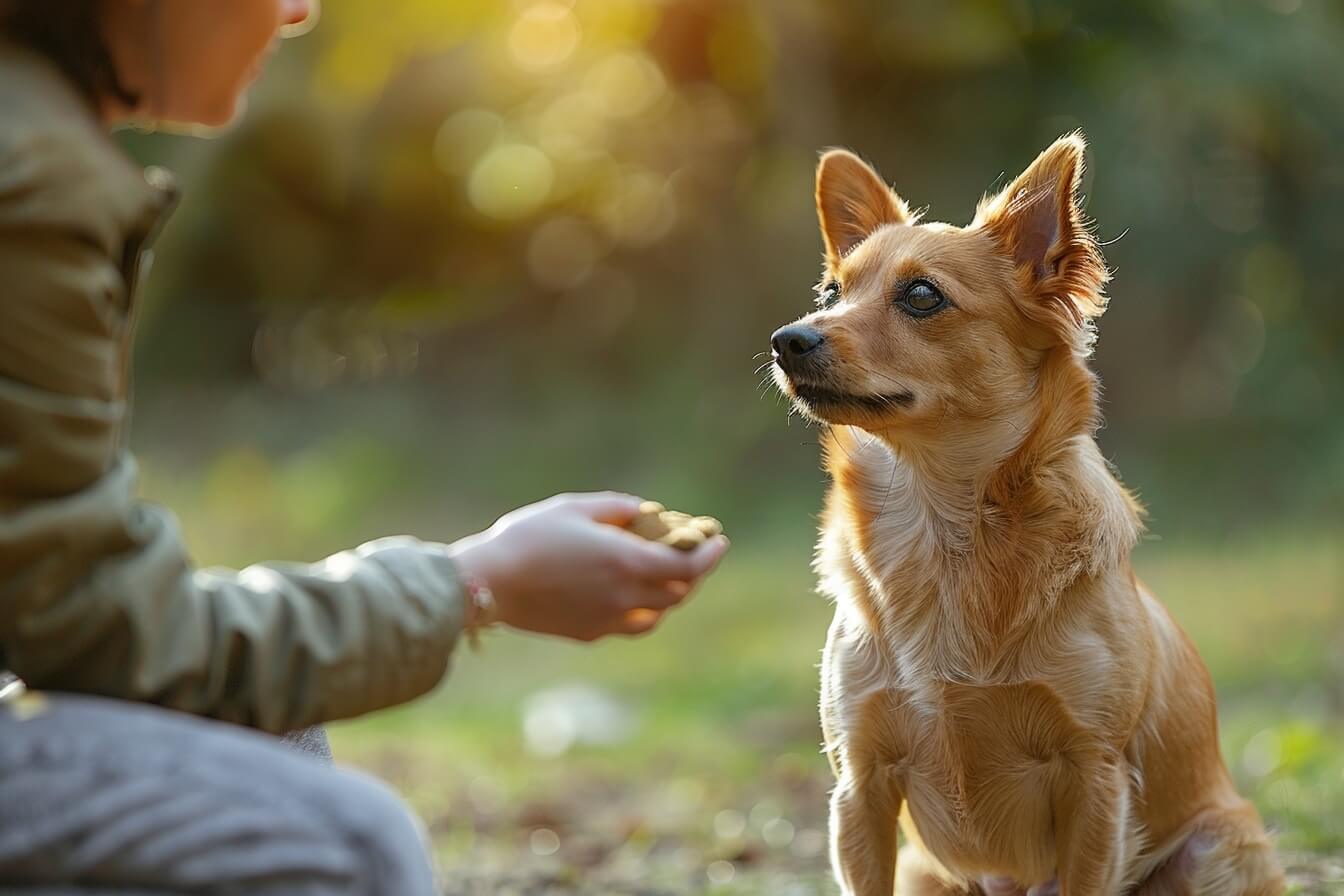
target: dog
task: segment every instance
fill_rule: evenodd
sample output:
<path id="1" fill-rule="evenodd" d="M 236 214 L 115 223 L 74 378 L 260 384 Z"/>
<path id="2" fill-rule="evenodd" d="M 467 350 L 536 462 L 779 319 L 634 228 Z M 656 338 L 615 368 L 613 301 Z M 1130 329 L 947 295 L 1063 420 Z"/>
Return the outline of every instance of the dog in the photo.
<path id="1" fill-rule="evenodd" d="M 836 604 L 822 663 L 820 710 L 825 746 L 836 780 L 830 803 L 831 862 L 842 891 L 855 896 L 1276 896 L 1284 891 L 1283 873 L 1256 809 L 1237 794 L 1219 751 L 1214 688 L 1194 645 L 1131 569 L 1130 554 L 1143 530 L 1143 509 L 1116 478 L 1093 438 L 1099 421 L 1097 380 L 1088 364 L 1110 274 L 1079 202 L 1086 141 L 1076 132 L 1057 140 L 1003 191 L 983 198 L 969 227 L 923 222 L 865 161 L 844 149 L 825 152 L 818 165 L 815 194 L 826 259 L 814 311 L 772 334 L 775 382 L 799 412 L 824 426 L 823 457 L 830 479 L 815 562 L 820 590 Z"/>

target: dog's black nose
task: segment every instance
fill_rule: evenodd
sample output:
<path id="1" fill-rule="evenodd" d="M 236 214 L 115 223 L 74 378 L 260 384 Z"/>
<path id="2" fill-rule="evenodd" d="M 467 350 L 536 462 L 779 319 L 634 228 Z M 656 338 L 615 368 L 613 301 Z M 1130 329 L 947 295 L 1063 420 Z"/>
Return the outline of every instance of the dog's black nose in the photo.
<path id="1" fill-rule="evenodd" d="M 771 342 L 775 358 L 786 371 L 794 370 L 807 356 L 815 351 L 824 341 L 823 335 L 816 329 L 802 325 L 795 324 L 782 327 L 773 334 Z"/>

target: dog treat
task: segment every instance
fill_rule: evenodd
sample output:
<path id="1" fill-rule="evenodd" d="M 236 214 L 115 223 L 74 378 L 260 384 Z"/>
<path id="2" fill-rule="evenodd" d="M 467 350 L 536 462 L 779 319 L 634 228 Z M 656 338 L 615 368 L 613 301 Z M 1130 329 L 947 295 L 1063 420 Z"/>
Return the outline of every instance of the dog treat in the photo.
<path id="1" fill-rule="evenodd" d="M 714 536 L 722 533 L 722 524 L 715 518 L 704 516 L 692 516 L 683 512 L 669 511 L 659 502 L 647 501 L 641 504 L 639 515 L 628 527 L 630 531 L 646 539 L 666 544 L 681 550 L 691 550 Z"/>

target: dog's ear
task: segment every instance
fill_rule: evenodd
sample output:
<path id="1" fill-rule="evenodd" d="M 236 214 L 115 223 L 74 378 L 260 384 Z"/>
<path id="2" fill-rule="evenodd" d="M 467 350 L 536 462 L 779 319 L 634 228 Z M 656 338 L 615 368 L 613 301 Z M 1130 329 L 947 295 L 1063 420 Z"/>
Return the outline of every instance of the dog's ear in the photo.
<path id="1" fill-rule="evenodd" d="M 1109 277 L 1101 252 L 1081 209 L 1079 193 L 1084 167 L 1085 141 L 1079 132 L 1058 139 L 1000 194 L 982 200 L 974 223 L 990 233 L 1015 265 L 1025 313 L 1086 353 L 1093 339 L 1092 321 L 1106 309 L 1104 286 Z"/>
<path id="2" fill-rule="evenodd" d="M 857 245 L 883 225 L 911 223 L 912 217 L 905 202 L 889 188 L 874 169 L 857 156 L 847 150 L 830 150 L 821 157 L 816 175 L 816 198 L 818 215 L 828 263 L 834 265 Z"/>

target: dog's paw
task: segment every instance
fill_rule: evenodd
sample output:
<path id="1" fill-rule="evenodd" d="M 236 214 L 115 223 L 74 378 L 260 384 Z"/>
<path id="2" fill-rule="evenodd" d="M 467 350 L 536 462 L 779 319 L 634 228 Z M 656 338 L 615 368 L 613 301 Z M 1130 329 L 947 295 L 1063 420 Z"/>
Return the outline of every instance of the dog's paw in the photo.
<path id="1" fill-rule="evenodd" d="M 681 550 L 691 550 L 710 538 L 722 533 L 722 525 L 717 519 L 705 516 L 693 516 L 680 512 L 667 510 L 663 505 L 652 501 L 641 503 L 639 516 L 628 526 L 629 530 L 646 539 L 666 544 Z"/>

